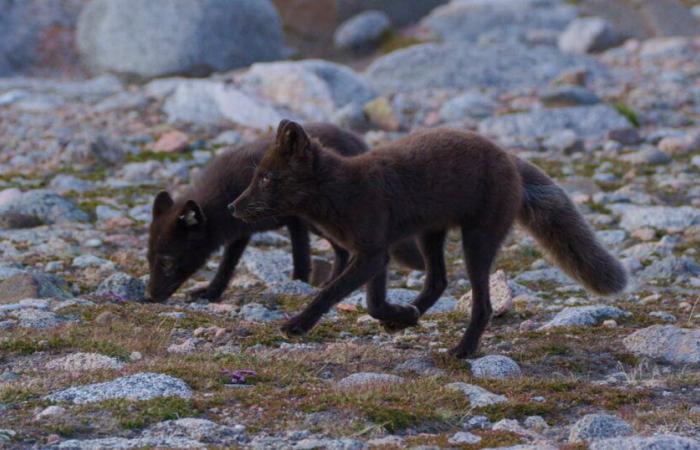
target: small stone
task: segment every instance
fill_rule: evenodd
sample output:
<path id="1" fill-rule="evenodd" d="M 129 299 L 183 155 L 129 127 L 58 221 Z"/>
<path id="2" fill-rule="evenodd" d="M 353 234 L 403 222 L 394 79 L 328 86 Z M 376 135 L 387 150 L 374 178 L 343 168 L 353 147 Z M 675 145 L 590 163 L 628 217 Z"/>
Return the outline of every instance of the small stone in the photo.
<path id="1" fill-rule="evenodd" d="M 167 350 L 168 353 L 177 354 L 189 354 L 193 353 L 197 350 L 197 346 L 198 340 L 196 339 L 185 339 L 182 343 L 178 344 L 173 344 L 168 347 Z"/>
<path id="2" fill-rule="evenodd" d="M 369 386 L 387 384 L 396 384 L 404 382 L 404 378 L 394 375 L 382 373 L 364 372 L 360 372 L 349 375 L 336 383 L 336 387 L 343 389 Z"/>
<path id="3" fill-rule="evenodd" d="M 239 314 L 242 320 L 252 322 L 269 322 L 283 319 L 284 315 L 283 312 L 270 310 L 261 304 L 257 303 L 248 303 L 242 307 Z"/>
<path id="4" fill-rule="evenodd" d="M 513 294 L 508 282 L 508 278 L 506 274 L 503 270 L 499 270 L 490 276 L 489 283 L 491 302 L 493 309 L 493 316 L 497 317 L 502 315 L 509 311 L 513 306 Z M 459 299 L 458 309 L 462 311 L 471 311 L 472 291 L 470 291 Z"/>
<path id="5" fill-rule="evenodd" d="M 696 365 L 700 364 L 700 330 L 679 328 L 672 325 L 652 325 L 652 326 L 639 330 L 624 338 L 623 342 L 626 348 L 633 353 L 667 363 L 680 365 L 687 364 Z"/>
<path id="6" fill-rule="evenodd" d="M 169 153 L 180 152 L 188 148 L 189 137 L 186 133 L 176 130 L 172 130 L 162 135 L 153 146 L 153 150 L 156 152 L 165 152 Z"/>
<path id="7" fill-rule="evenodd" d="M 612 28 L 609 22 L 601 18 L 595 17 L 586 17 L 573 20 L 559 37 L 558 42 L 558 46 L 561 51 L 567 53 L 583 53 L 601 52 L 618 44 L 621 39 Z"/>
<path id="8" fill-rule="evenodd" d="M 339 26 L 334 35 L 334 41 L 335 47 L 342 50 L 363 51 L 371 50 L 391 28 L 391 21 L 389 17 L 385 12 L 377 10 L 367 10 L 348 19 Z"/>
<path id="9" fill-rule="evenodd" d="M 44 409 L 35 416 L 35 420 L 39 420 L 56 416 L 62 415 L 66 413 L 66 409 L 60 406 L 53 405 Z"/>
<path id="10" fill-rule="evenodd" d="M 129 359 L 132 361 L 138 361 L 143 359 L 143 357 L 141 353 L 137 351 L 133 351 L 129 356 Z"/>
<path id="11" fill-rule="evenodd" d="M 168 375 L 153 373 L 138 373 L 106 382 L 73 387 L 45 396 L 46 400 L 57 402 L 69 402 L 75 404 L 83 404 L 99 402 L 112 399 L 124 399 L 136 401 L 154 399 L 152 398 L 175 396 L 183 398 L 189 398 L 193 395 L 191 389 L 181 380 Z"/>
<path id="12" fill-rule="evenodd" d="M 524 424 L 525 427 L 536 432 L 540 433 L 548 428 L 549 426 L 545 420 L 540 416 L 530 416 L 525 419 Z"/>
<path id="13" fill-rule="evenodd" d="M 120 370 L 125 365 L 115 358 L 104 355 L 93 353 L 75 353 L 49 361 L 46 365 L 46 369 L 74 372 L 78 372 L 98 370 Z"/>
<path id="14" fill-rule="evenodd" d="M 461 382 L 456 382 L 445 385 L 445 388 L 449 390 L 459 391 L 466 395 L 469 399 L 471 407 L 481 407 L 506 402 L 509 400 L 504 396 L 495 394 L 479 386 L 474 385 Z"/>
<path id="15" fill-rule="evenodd" d="M 72 297 L 68 292 L 63 289 L 64 282 L 58 278 L 51 275 L 38 273 L 20 272 L 0 281 L 0 304 L 7 303 L 14 303 L 26 298 L 53 298 L 66 299 Z"/>
<path id="16" fill-rule="evenodd" d="M 449 438 L 448 443 L 455 445 L 472 445 L 477 444 L 481 441 L 481 437 L 471 433 L 467 432 L 457 432 Z"/>
<path id="17" fill-rule="evenodd" d="M 61 439 L 60 435 L 54 434 L 49 434 L 51 435 L 47 436 L 46 441 L 47 445 L 53 445 L 58 444 L 61 440 Z"/>
<path id="18" fill-rule="evenodd" d="M 628 423 L 616 416 L 608 414 L 588 414 L 576 422 L 570 430 L 569 437 L 569 442 L 580 442 L 593 441 L 613 437 L 628 436 L 632 434 L 634 430 Z"/>
<path id="19" fill-rule="evenodd" d="M 143 301 L 145 298 L 145 284 L 139 279 L 122 272 L 117 272 L 106 279 L 100 284 L 95 292 L 95 295 L 108 298 L 119 301 Z"/>
<path id="20" fill-rule="evenodd" d="M 673 323 L 677 321 L 677 319 L 674 315 L 664 311 L 654 311 L 648 314 L 651 317 L 657 318 L 665 322 L 669 323 Z"/>
<path id="21" fill-rule="evenodd" d="M 604 321 L 603 320 L 602 326 L 608 328 L 616 328 L 618 324 L 617 323 L 615 320 L 609 319 Z"/>
<path id="22" fill-rule="evenodd" d="M 462 428 L 466 430 L 481 429 L 486 429 L 490 427 L 491 423 L 487 417 L 482 415 L 477 415 L 471 417 L 462 424 Z"/>
<path id="23" fill-rule="evenodd" d="M 616 129 L 610 130 L 606 133 L 606 139 L 617 142 L 623 145 L 635 145 L 640 144 L 643 140 L 636 128 L 620 128 Z"/>
<path id="24" fill-rule="evenodd" d="M 545 148 L 550 149 L 569 155 L 575 153 L 579 153 L 584 151 L 584 146 L 583 142 L 573 130 L 560 130 L 554 132 L 544 140 L 543 144 Z"/>
<path id="25" fill-rule="evenodd" d="M 606 305 L 595 305 L 576 307 L 568 307 L 563 309 L 551 320 L 540 328 L 542 330 L 559 327 L 572 326 L 593 326 L 606 319 L 613 319 L 620 318 L 625 316 L 625 312 L 618 308 Z"/>
<path id="26" fill-rule="evenodd" d="M 527 435 L 531 433 L 522 427 L 517 420 L 511 419 L 503 419 L 493 424 L 492 430 L 497 431 L 504 431 L 521 435 Z"/>
<path id="27" fill-rule="evenodd" d="M 590 450 L 700 450 L 700 444 L 698 441 L 684 437 L 672 435 L 655 435 L 646 437 L 640 436 L 612 438 L 596 441 L 590 444 Z"/>
<path id="28" fill-rule="evenodd" d="M 502 355 L 488 355 L 472 361 L 471 364 L 471 374 L 477 378 L 492 379 L 503 379 L 519 377 L 522 373 L 517 363 L 510 358 Z"/>
<path id="29" fill-rule="evenodd" d="M 658 144 L 659 149 L 671 155 L 682 155 L 689 154 L 693 152 L 700 151 L 700 132 L 695 132 L 693 133 L 688 133 L 681 136 L 672 136 L 664 137 Z"/>
<path id="30" fill-rule="evenodd" d="M 574 86 L 560 85 L 549 88 L 540 94 L 540 98 L 543 104 L 549 107 L 559 107 L 583 105 L 591 105 L 600 103 L 600 98 L 593 92 L 586 88 L 579 86 Z"/>

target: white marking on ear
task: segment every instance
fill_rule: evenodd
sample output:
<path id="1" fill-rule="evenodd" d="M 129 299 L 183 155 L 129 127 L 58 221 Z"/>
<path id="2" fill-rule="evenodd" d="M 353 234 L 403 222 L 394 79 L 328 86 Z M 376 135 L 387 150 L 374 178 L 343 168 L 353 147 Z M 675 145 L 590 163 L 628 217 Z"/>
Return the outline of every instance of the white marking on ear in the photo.
<path id="1" fill-rule="evenodd" d="M 188 226 L 193 226 L 198 225 L 198 221 L 196 216 L 196 212 L 192 210 L 189 210 L 180 216 L 180 221 L 181 220 Z"/>

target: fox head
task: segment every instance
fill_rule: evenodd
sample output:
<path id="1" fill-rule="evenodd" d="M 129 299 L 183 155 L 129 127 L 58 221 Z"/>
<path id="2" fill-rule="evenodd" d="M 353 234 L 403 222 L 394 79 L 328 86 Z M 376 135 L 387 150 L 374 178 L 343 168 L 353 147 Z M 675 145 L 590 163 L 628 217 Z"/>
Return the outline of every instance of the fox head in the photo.
<path id="1" fill-rule="evenodd" d="M 150 277 L 147 289 L 147 296 L 150 302 L 162 302 L 166 300 L 192 275 L 202 267 L 212 252 L 207 226 L 207 220 L 200 206 L 195 201 L 190 200 L 181 205 L 176 205 L 169 193 L 163 191 L 156 195 L 153 205 L 152 218 L 149 233 L 149 239 L 147 257 L 149 265 Z"/>
<path id="2" fill-rule="evenodd" d="M 318 184 L 318 179 L 316 171 L 320 148 L 318 141 L 311 140 L 301 125 L 291 121 L 284 120 L 279 123 L 275 142 L 267 151 L 259 164 L 247 189 L 234 201 L 229 206 L 229 210 L 235 217 L 248 222 L 297 213 L 303 211 L 305 205 L 312 201 Z"/>

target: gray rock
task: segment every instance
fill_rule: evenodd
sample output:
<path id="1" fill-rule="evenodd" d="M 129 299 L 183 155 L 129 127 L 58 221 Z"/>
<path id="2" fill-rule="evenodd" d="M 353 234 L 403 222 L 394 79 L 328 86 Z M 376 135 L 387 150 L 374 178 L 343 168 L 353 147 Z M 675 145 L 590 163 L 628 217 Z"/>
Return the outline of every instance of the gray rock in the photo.
<path id="1" fill-rule="evenodd" d="M 79 0 L 49 1 L 40 0 L 25 0 L 19 1 L 0 1 L 0 76 L 17 73 L 25 72 L 46 74 L 48 70 L 53 69 L 57 72 L 75 65 L 76 56 L 69 43 L 69 30 L 74 28 L 83 2 Z M 46 44 L 51 35 L 51 45 Z"/>
<path id="2" fill-rule="evenodd" d="M 95 214 L 98 221 L 105 221 L 123 216 L 124 214 L 120 211 L 111 207 L 104 205 L 98 205 L 95 209 Z"/>
<path id="3" fill-rule="evenodd" d="M 81 179 L 71 175 L 59 174 L 50 181 L 49 187 L 59 194 L 66 194 L 72 192 L 82 193 L 94 189 L 94 183 Z"/>
<path id="4" fill-rule="evenodd" d="M 586 17 L 573 20 L 559 37 L 558 42 L 559 49 L 564 52 L 573 53 L 586 53 L 599 52 L 615 46 L 621 42 L 621 38 L 613 29 L 609 22 L 604 19 L 596 17 Z"/>
<path id="5" fill-rule="evenodd" d="M 668 323 L 673 323 L 677 321 L 677 319 L 674 315 L 664 311 L 654 311 L 649 313 L 649 316 L 652 317 L 656 318 Z"/>
<path id="6" fill-rule="evenodd" d="M 687 206 L 678 207 L 658 206 L 647 206 L 625 205 L 622 204 L 618 205 L 610 205 L 610 209 L 614 212 L 621 215 L 620 226 L 626 230 L 631 231 L 642 228 L 653 228 L 665 230 L 669 232 L 675 232 L 682 231 L 690 226 L 700 224 L 700 209 Z"/>
<path id="7" fill-rule="evenodd" d="M 173 93 L 166 100 L 163 108 L 170 122 L 189 122 L 205 125 L 214 125 L 227 122 L 260 129 L 266 129 L 276 126 L 283 117 L 275 108 L 229 84 L 223 82 L 208 79 L 204 80 L 187 80 L 179 82 Z"/>
<path id="8" fill-rule="evenodd" d="M 45 365 L 46 369 L 74 372 L 90 371 L 95 370 L 120 370 L 125 365 L 115 358 L 100 354 L 94 353 L 74 353 L 50 361 Z"/>
<path id="9" fill-rule="evenodd" d="M 547 106 L 554 107 L 589 105 L 600 103 L 600 99 L 595 93 L 584 87 L 572 85 L 562 85 L 549 88 L 540 93 L 540 98 L 543 104 Z"/>
<path id="10" fill-rule="evenodd" d="M 457 432 L 448 439 L 448 443 L 455 445 L 473 445 L 477 444 L 481 441 L 481 437 L 476 435 L 469 432 Z"/>
<path id="11" fill-rule="evenodd" d="M 13 222 L 12 217 L 23 217 L 35 222 L 35 226 L 41 224 L 51 224 L 71 222 L 85 222 L 89 220 L 88 214 L 76 206 L 74 202 L 61 196 L 54 192 L 49 190 L 33 190 L 25 192 L 20 196 L 9 201 L 0 206 L 0 228 L 3 221 L 8 221 Z"/>
<path id="12" fill-rule="evenodd" d="M 700 329 L 684 329 L 669 325 L 652 325 L 652 326 L 639 330 L 626 337 L 623 342 L 627 350 L 639 355 L 657 360 L 665 363 L 682 365 L 687 364 L 696 365 L 700 364 Z"/>
<path id="13" fill-rule="evenodd" d="M 587 414 L 576 422 L 572 427 L 569 434 L 569 442 L 580 442 L 593 441 L 607 438 L 627 436 L 632 435 L 634 430 L 627 422 L 616 416 L 608 414 Z"/>
<path id="14" fill-rule="evenodd" d="M 370 125 L 362 104 L 355 102 L 356 103 L 351 103 L 339 109 L 331 115 L 330 120 L 333 123 L 343 128 L 346 128 L 360 132 L 367 131 L 370 127 Z"/>
<path id="15" fill-rule="evenodd" d="M 296 450 L 314 450 L 318 449 L 339 450 L 363 450 L 368 447 L 361 441 L 348 438 L 337 439 L 325 438 L 308 438 L 296 442 L 292 448 Z"/>
<path id="16" fill-rule="evenodd" d="M 485 42 L 520 41 L 530 42 L 533 35 L 556 36 L 577 14 L 576 8 L 556 1 L 543 0 L 488 1 L 478 0 L 454 1 L 432 11 L 420 24 L 444 40 L 474 43 Z"/>
<path id="17" fill-rule="evenodd" d="M 474 385 L 461 382 L 456 382 L 445 385 L 445 389 L 453 390 L 461 392 L 468 397 L 470 403 L 470 407 L 481 407 L 500 403 L 504 403 L 508 401 L 507 397 L 495 394 L 479 386 Z"/>
<path id="18" fill-rule="evenodd" d="M 575 307 L 567 307 L 563 309 L 551 320 L 540 328 L 541 330 L 559 327 L 574 326 L 594 326 L 606 319 L 616 319 L 627 315 L 624 311 L 616 307 L 599 304 L 594 305 Z"/>
<path id="19" fill-rule="evenodd" d="M 310 120 L 326 120 L 338 109 L 352 103 L 365 103 L 375 96 L 374 91 L 363 77 L 346 66 L 321 60 L 304 60 L 254 64 L 241 78 L 242 87 L 244 91 L 267 99 L 276 105 L 282 106 Z"/>
<path id="20" fill-rule="evenodd" d="M 525 139 L 543 139 L 555 132 L 562 130 L 573 130 L 580 138 L 602 138 L 607 130 L 629 126 L 627 119 L 610 106 L 602 105 L 571 107 L 512 114 L 488 118 L 480 123 L 479 132 L 485 135 L 512 140 Z"/>
<path id="21" fill-rule="evenodd" d="M 391 21 L 387 14 L 382 11 L 374 10 L 367 10 L 347 20 L 340 25 L 334 35 L 334 43 L 335 47 L 342 50 L 363 51 L 371 50 L 378 44 L 381 39 L 391 28 Z"/>
<path id="22" fill-rule="evenodd" d="M 517 363 L 510 358 L 502 355 L 489 355 L 476 359 L 471 362 L 471 374 L 477 378 L 490 379 L 503 379 L 519 377 L 522 373 Z"/>
<path id="23" fill-rule="evenodd" d="M 656 260 L 650 265 L 644 268 L 638 275 L 639 279 L 660 278 L 673 278 L 680 277 L 685 278 L 700 275 L 700 266 L 692 258 L 684 256 L 678 257 L 671 255 L 660 260 Z"/>
<path id="24" fill-rule="evenodd" d="M 477 91 L 470 91 L 450 99 L 443 104 L 439 112 L 441 119 L 448 122 L 464 120 L 468 118 L 481 119 L 492 115 L 499 104 L 488 96 Z"/>
<path id="25" fill-rule="evenodd" d="M 213 144 L 222 145 L 235 145 L 240 144 L 243 140 L 242 135 L 238 132 L 234 130 L 228 130 L 219 134 L 212 142 Z"/>
<path id="26" fill-rule="evenodd" d="M 143 281 L 139 279 L 122 272 L 117 272 L 106 279 L 102 281 L 95 292 L 95 295 L 112 299 L 119 301 L 143 301 L 145 298 L 145 285 Z"/>
<path id="27" fill-rule="evenodd" d="M 363 372 L 352 374 L 342 379 L 336 383 L 336 387 L 343 389 L 353 388 L 376 385 L 387 384 L 394 384 L 401 383 L 405 380 L 403 378 L 395 375 L 381 373 Z"/>
<path id="28" fill-rule="evenodd" d="M 114 263 L 108 260 L 89 254 L 85 254 L 77 257 L 72 260 L 71 266 L 82 269 L 90 267 L 96 267 L 101 268 L 110 269 L 114 268 Z"/>
<path id="29" fill-rule="evenodd" d="M 145 372 L 118 378 L 112 381 L 73 387 L 48 395 L 44 399 L 54 402 L 67 402 L 75 404 L 85 404 L 114 399 L 125 399 L 134 401 L 149 400 L 160 397 L 175 397 L 188 398 L 192 397 L 192 391 L 186 383 L 179 379 L 163 374 Z"/>
<path id="30" fill-rule="evenodd" d="M 503 270 L 498 270 L 489 277 L 489 287 L 491 302 L 493 309 L 493 316 L 496 317 L 503 315 L 511 309 L 513 305 L 513 293 L 511 288 L 508 283 L 508 278 L 506 274 Z M 466 312 L 471 310 L 472 294 L 471 290 L 459 299 L 458 309 Z"/>
<path id="31" fill-rule="evenodd" d="M 435 366 L 431 359 L 427 358 L 413 358 L 415 359 L 410 359 L 399 364 L 394 368 L 394 371 L 404 374 L 415 374 L 423 376 L 440 376 L 445 374 L 445 371 Z"/>
<path id="32" fill-rule="evenodd" d="M 606 139 L 617 142 L 623 145 L 636 145 L 644 141 L 637 129 L 630 127 L 626 128 L 615 129 L 611 130 L 606 133 Z"/>
<path id="33" fill-rule="evenodd" d="M 632 153 L 620 156 L 618 159 L 640 165 L 662 165 L 669 164 L 672 160 L 667 154 L 653 146 L 649 145 L 645 145 L 639 150 Z"/>
<path id="34" fill-rule="evenodd" d="M 246 303 L 241 309 L 239 314 L 242 320 L 253 322 L 269 322 L 283 319 L 285 316 L 281 311 L 273 311 L 258 303 Z"/>
<path id="35" fill-rule="evenodd" d="M 163 436 L 156 437 L 146 436 L 147 437 L 131 438 L 113 437 L 81 440 L 75 439 L 71 439 L 60 442 L 56 448 L 62 449 L 79 450 L 121 449 L 160 448 L 177 448 L 181 449 L 188 448 L 206 448 L 207 445 L 198 441 L 186 438 Z"/>
<path id="36" fill-rule="evenodd" d="M 219 71 L 246 66 L 254 62 L 281 58 L 283 51 L 283 36 L 280 20 L 272 3 L 267 0 L 205 0 L 197 2 L 174 2 L 167 0 L 155 0 L 144 3 L 139 0 L 98 0 L 89 2 L 80 15 L 77 32 L 77 43 L 85 65 L 93 72 L 110 72 L 145 78 L 157 77 L 172 74 L 202 75 L 214 71 Z"/>
<path id="37" fill-rule="evenodd" d="M 58 326 L 65 321 L 52 312 L 39 309 L 29 308 L 24 308 L 19 310 L 10 312 L 9 315 L 15 318 L 19 321 L 19 326 L 23 328 L 38 329 L 43 329 L 52 328 Z"/>
<path id="38" fill-rule="evenodd" d="M 406 305 L 411 303 L 417 296 L 420 292 L 409 289 L 398 288 L 387 290 L 386 300 L 391 303 Z M 426 314 L 431 314 L 449 312 L 456 310 L 458 306 L 458 302 L 453 296 L 442 296 Z M 358 292 L 344 299 L 341 303 L 345 305 L 366 306 L 366 294 L 363 292 Z"/>
<path id="39" fill-rule="evenodd" d="M 591 443 L 590 450 L 700 450 L 700 444 L 696 440 L 684 437 L 672 435 L 657 435 L 646 437 L 639 436 L 607 439 Z"/>
<path id="40" fill-rule="evenodd" d="M 73 297 L 65 288 L 65 282 L 56 276 L 36 272 L 36 273 L 20 271 L 11 275 L 0 282 L 0 304 L 17 302 L 23 299 L 32 298 L 38 299 L 47 298 L 67 299 Z"/>
<path id="41" fill-rule="evenodd" d="M 290 280 L 292 262 L 292 258 L 289 252 L 282 250 L 273 250 L 263 251 L 251 248 L 246 251 L 243 260 L 243 265 L 249 272 L 267 284 L 283 283 Z"/>
<path id="42" fill-rule="evenodd" d="M 475 46 L 470 43 L 451 43 L 417 45 L 393 52 L 374 61 L 365 72 L 374 87 L 383 94 L 442 89 L 487 89 L 501 92 L 521 88 L 544 87 L 560 73 L 573 67 L 582 67 L 588 70 L 594 77 L 602 75 L 605 71 L 598 63 L 584 56 L 563 54 L 555 49 L 543 46 L 529 47 L 515 43 L 484 46 Z"/>
<path id="43" fill-rule="evenodd" d="M 219 446 L 231 446 L 240 445 L 245 439 L 245 427 L 241 425 L 229 426 L 223 426 L 209 420 L 197 418 L 185 418 L 181 419 L 164 421 L 156 424 L 147 429 L 144 433 L 144 437 L 166 437 L 186 439 L 192 439 L 207 444 Z"/>

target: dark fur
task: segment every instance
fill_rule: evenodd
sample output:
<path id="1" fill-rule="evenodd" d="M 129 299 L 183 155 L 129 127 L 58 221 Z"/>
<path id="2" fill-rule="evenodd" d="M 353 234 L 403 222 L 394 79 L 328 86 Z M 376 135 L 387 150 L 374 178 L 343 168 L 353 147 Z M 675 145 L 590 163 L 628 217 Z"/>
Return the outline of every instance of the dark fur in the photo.
<path id="1" fill-rule="evenodd" d="M 510 155 L 486 139 L 474 134 L 443 129 L 421 132 L 353 158 L 345 158 L 327 151 L 317 142 L 309 139 L 301 126 L 284 120 L 279 127 L 275 146 L 265 154 L 248 188 L 233 204 L 238 218 L 252 220 L 294 214 L 309 220 L 351 252 L 351 262 L 345 271 L 319 292 L 307 308 L 284 325 L 283 330 L 290 335 L 299 335 L 309 331 L 325 312 L 361 285 L 367 284 L 369 313 L 390 329 L 399 329 L 416 324 L 420 316 L 436 302 L 447 286 L 443 247 L 447 230 L 452 227 L 461 227 L 466 265 L 473 291 L 471 321 L 461 341 L 452 351 L 458 358 L 473 355 L 490 318 L 489 272 L 497 252 L 516 219 L 525 224 L 568 272 L 599 292 L 617 292 L 626 284 L 626 274 L 618 262 L 603 249 L 564 192 L 535 167 Z M 387 250 L 392 242 L 417 234 L 427 270 L 424 288 L 410 306 L 393 305 L 385 301 Z"/>
<path id="2" fill-rule="evenodd" d="M 197 181 L 174 201 L 167 192 L 158 193 L 154 202 L 153 218 L 150 228 L 148 255 L 150 274 L 148 296 L 153 301 L 165 301 L 191 276 L 204 265 L 210 255 L 224 245 L 224 254 L 215 277 L 206 288 L 193 292 L 192 296 L 217 301 L 227 287 L 235 268 L 253 233 L 275 229 L 284 226 L 288 228 L 291 239 L 294 265 L 292 278 L 308 281 L 310 270 L 310 259 L 308 225 L 298 218 L 289 216 L 246 223 L 231 216 L 227 209 L 228 203 L 242 193 L 252 178 L 256 166 L 266 151 L 275 141 L 274 135 L 269 135 L 241 147 L 227 151 L 216 157 L 204 168 Z M 368 151 L 368 147 L 359 136 L 330 124 L 317 123 L 307 125 L 311 135 L 319 139 L 324 145 L 345 156 L 354 156 Z M 396 246 L 401 256 L 397 260 L 407 262 L 410 267 L 422 268 L 422 261 L 414 243 L 409 241 Z M 331 277 L 340 273 L 348 260 L 347 251 L 332 243 L 336 256 Z"/>

